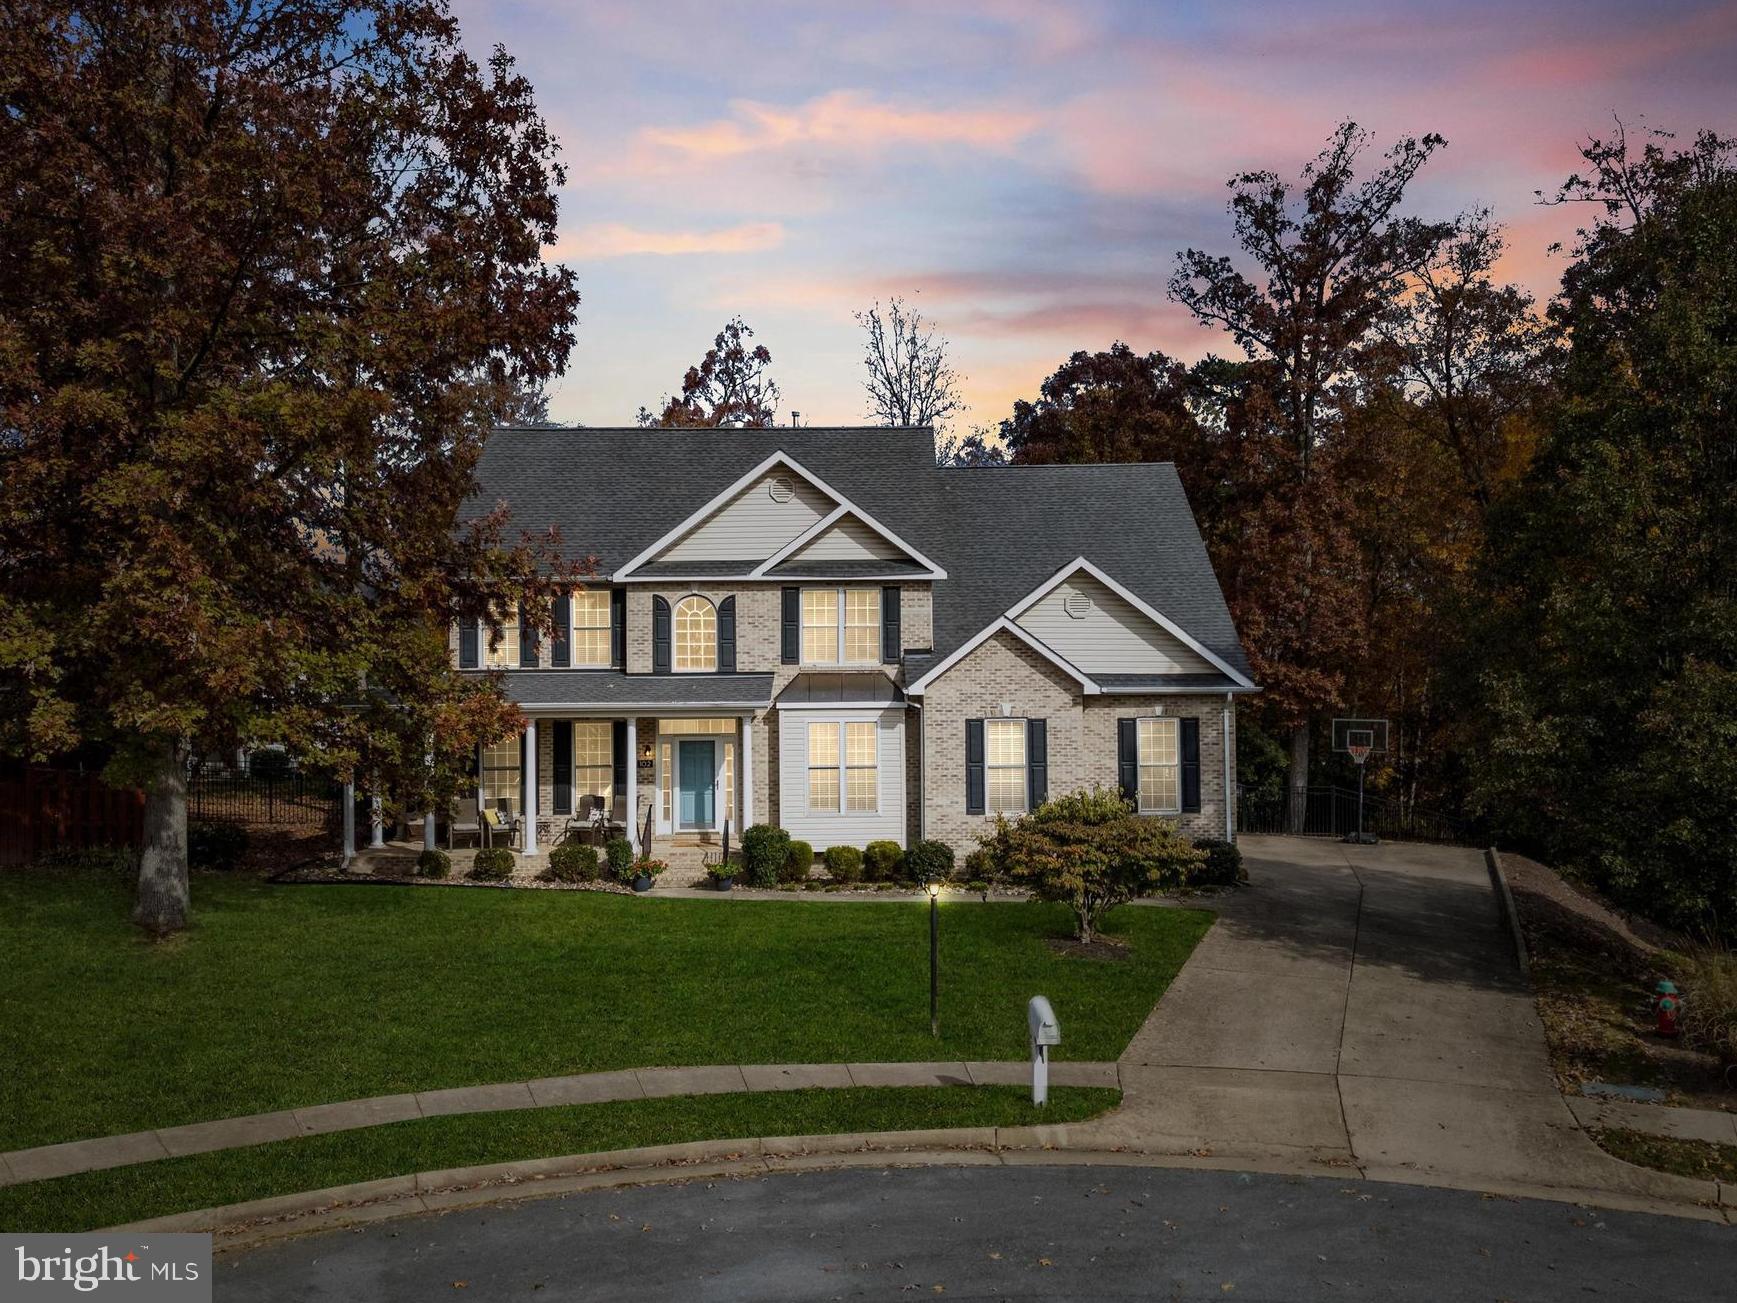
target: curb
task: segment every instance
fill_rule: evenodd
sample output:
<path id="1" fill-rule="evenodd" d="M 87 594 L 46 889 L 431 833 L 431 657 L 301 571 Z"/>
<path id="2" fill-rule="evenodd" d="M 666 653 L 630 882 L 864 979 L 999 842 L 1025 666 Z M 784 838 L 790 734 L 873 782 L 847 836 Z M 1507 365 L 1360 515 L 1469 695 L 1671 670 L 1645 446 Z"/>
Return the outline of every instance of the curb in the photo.
<path id="1" fill-rule="evenodd" d="M 1530 982 L 1530 968 L 1528 952 L 1498 849 L 1492 845 L 1484 851 L 1486 863 L 1498 901 L 1499 908 L 1513 941 L 1518 969 L 1523 978 Z"/>
<path id="2" fill-rule="evenodd" d="M 1356 1164 L 1349 1172 L 1327 1172 L 1321 1165 L 1296 1161 L 1069 1146 L 1069 1124 L 1051 1127 L 972 1128 L 703 1141 L 434 1171 L 183 1213 L 109 1228 L 116 1231 L 203 1232 L 215 1235 L 217 1252 L 231 1252 L 282 1239 L 398 1218 L 607 1189 L 702 1180 L 731 1180 L 810 1171 L 873 1167 L 1093 1165 L 1211 1171 L 1232 1171 L 1452 1188 L 1508 1198 L 1527 1198 L 1618 1210 L 1677 1216 L 1729 1225 L 1737 1215 L 1737 1188 L 1673 1177 L 1654 1195 L 1538 1185 L 1487 1183 Z"/>

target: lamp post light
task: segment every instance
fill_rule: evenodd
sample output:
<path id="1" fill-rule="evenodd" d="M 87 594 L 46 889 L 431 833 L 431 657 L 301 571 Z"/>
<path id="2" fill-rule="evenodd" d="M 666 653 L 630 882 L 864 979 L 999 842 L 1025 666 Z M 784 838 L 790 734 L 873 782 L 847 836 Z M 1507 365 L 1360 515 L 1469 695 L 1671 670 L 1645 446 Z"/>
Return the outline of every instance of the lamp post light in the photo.
<path id="1" fill-rule="evenodd" d="M 931 1035 L 938 1038 L 938 897 L 940 886 L 939 881 L 931 880 L 927 885 L 930 907 L 930 1009 Z"/>

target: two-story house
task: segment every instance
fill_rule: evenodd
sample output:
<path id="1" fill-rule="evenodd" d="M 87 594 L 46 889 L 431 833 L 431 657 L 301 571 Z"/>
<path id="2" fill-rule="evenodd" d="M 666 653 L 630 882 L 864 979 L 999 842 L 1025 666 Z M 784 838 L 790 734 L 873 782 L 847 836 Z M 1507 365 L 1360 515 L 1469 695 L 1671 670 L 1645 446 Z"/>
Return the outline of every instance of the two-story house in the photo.
<path id="1" fill-rule="evenodd" d="M 510 530 L 558 527 L 572 555 L 596 558 L 595 579 L 556 603 L 553 638 L 508 623 L 497 642 L 476 626 L 454 629 L 452 652 L 460 669 L 497 669 L 528 720 L 523 735 L 485 749 L 478 766 L 481 798 L 511 801 L 528 819 L 527 851 L 539 848 L 588 793 L 605 799 L 638 845 L 649 822 L 654 856 L 767 820 L 815 846 L 940 838 L 964 856 L 997 813 L 1019 814 L 1054 794 L 1099 784 L 1119 786 L 1142 812 L 1176 818 L 1191 835 L 1229 837 L 1234 831 L 1234 697 L 1256 689 L 1177 475 L 1169 464 L 940 469 L 928 428 L 785 428 L 742 430 L 509 428 L 486 444 L 473 510 L 510 509 Z"/>

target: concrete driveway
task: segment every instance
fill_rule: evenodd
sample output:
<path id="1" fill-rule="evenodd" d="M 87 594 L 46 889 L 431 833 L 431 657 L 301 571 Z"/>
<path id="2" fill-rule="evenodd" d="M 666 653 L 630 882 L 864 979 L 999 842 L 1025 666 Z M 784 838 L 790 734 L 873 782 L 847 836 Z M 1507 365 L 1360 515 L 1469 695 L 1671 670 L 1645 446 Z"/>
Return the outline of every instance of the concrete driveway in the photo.
<path id="1" fill-rule="evenodd" d="M 1546 1186 L 1680 1196 L 1671 1180 L 1604 1155 L 1581 1130 L 1556 1089 L 1531 992 L 1520 975 L 1480 851 L 1406 844 L 1364 847 L 1314 839 L 1247 837 L 1242 840 L 1251 886 L 1216 902 L 1221 916 L 1121 1059 L 1126 1106 L 1111 1118 L 1069 1132 L 1133 1149 L 1358 1167 L 1374 1178 L 1482 1188 Z"/>

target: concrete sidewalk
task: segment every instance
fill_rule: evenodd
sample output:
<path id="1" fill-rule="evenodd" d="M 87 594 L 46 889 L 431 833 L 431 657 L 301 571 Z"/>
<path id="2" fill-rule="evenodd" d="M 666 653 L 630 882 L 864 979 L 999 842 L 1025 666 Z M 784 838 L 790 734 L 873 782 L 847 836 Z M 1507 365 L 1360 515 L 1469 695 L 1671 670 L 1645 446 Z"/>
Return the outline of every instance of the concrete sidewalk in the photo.
<path id="1" fill-rule="evenodd" d="M 374 1097 L 0 1153 L 0 1187 L 161 1159 L 437 1116 L 664 1097 L 732 1093 L 764 1093 L 815 1088 L 1028 1085 L 1031 1069 L 1026 1062 L 897 1062 L 833 1064 L 724 1065 L 621 1070 Z M 1051 1083 L 1060 1086 L 1117 1087 L 1117 1063 L 1056 1062 L 1051 1069 Z"/>
<path id="2" fill-rule="evenodd" d="M 1705 1185 L 1630 1166 L 1604 1153 L 1589 1139 L 1555 1086 L 1531 990 L 1520 976 L 1480 852 L 1409 844 L 1363 847 L 1310 838 L 1242 838 L 1251 886 L 1216 902 L 1221 916 L 1120 1060 L 1125 1105 L 1106 1119 L 1067 1128 L 1066 1144 L 1357 1167 L 1371 1178 L 1447 1185 L 1562 1187 L 1679 1199 Z"/>

